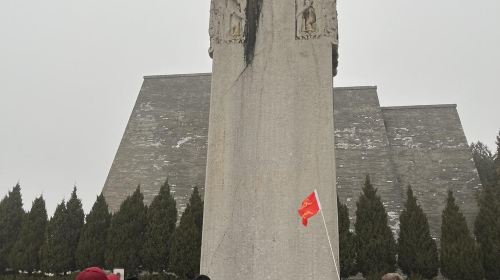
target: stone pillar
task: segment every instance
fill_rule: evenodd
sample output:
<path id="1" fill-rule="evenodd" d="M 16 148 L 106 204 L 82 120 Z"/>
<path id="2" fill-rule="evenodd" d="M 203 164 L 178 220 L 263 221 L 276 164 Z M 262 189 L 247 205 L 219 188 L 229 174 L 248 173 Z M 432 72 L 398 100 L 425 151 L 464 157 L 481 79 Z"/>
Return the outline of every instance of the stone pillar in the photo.
<path id="1" fill-rule="evenodd" d="M 320 215 L 311 218 L 308 227 L 303 226 L 297 212 L 302 200 L 317 188 L 338 264 L 338 236 L 335 175 L 332 80 L 336 65 L 337 33 L 335 0 L 271 0 L 212 0 L 210 29 L 211 41 L 210 52 L 213 58 L 213 72 L 209 127 L 201 272 L 216 280 L 309 279 L 338 279 L 333 263 L 325 229 Z"/>

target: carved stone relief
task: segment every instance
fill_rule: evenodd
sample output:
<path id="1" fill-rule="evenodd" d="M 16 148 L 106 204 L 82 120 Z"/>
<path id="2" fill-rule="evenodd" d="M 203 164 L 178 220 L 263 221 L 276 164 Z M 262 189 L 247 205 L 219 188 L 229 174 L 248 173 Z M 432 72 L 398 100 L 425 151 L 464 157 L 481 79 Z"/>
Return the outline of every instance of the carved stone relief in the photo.
<path id="1" fill-rule="evenodd" d="M 328 37 L 332 39 L 332 43 L 336 45 L 338 44 L 338 24 L 336 6 L 336 0 L 296 0 L 296 39 L 302 40 L 303 39 L 313 39 L 323 37 Z"/>
<path id="2" fill-rule="evenodd" d="M 296 39 L 300 40 L 315 39 L 323 37 L 327 37 L 331 39 L 333 45 L 338 45 L 338 23 L 336 6 L 337 0 L 295 0 L 296 12 Z M 245 11 L 247 6 L 247 0 L 211 0 L 211 12 L 209 28 L 210 42 L 209 54 L 212 55 L 215 45 L 222 43 L 230 44 L 235 43 L 244 43 L 246 39 L 245 29 L 246 19 Z"/>
<path id="3" fill-rule="evenodd" d="M 226 0 L 226 11 L 225 15 L 226 19 L 226 31 L 225 42 L 230 43 L 243 43 L 245 39 L 245 17 L 246 0 Z"/>
<path id="4" fill-rule="evenodd" d="M 318 31 L 318 27 L 316 10 L 314 0 L 296 0 L 296 31 L 298 39 L 307 39 L 316 37 L 319 35 Z"/>
<path id="5" fill-rule="evenodd" d="M 243 43 L 245 40 L 245 28 L 246 20 L 245 9 L 247 4 L 247 0 L 212 0 L 211 3 L 209 28 L 210 42 L 209 54 L 212 56 L 213 51 L 216 44 L 225 43 Z"/>

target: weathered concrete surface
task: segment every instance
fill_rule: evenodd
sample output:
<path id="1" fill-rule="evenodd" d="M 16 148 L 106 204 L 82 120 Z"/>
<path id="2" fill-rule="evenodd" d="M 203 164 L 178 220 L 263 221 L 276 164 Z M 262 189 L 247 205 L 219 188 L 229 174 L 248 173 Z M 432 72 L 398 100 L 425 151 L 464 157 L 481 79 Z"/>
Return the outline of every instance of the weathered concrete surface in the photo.
<path id="1" fill-rule="evenodd" d="M 332 238 L 335 254 L 338 259 L 338 237 L 336 207 L 333 118 L 332 79 L 332 43 L 327 39 L 295 40 L 295 6 L 293 1 L 262 1 L 262 13 L 259 19 L 254 58 L 250 65 L 245 57 L 243 44 L 220 44 L 214 47 L 212 88 L 210 109 L 204 219 L 201 266 L 201 272 L 219 280 L 242 279 L 248 280 L 275 279 L 338 279 L 328 244 L 327 236 L 320 216 L 314 217 L 307 228 L 301 225 L 297 210 L 304 198 L 316 188 L 319 193 L 329 233 Z"/>

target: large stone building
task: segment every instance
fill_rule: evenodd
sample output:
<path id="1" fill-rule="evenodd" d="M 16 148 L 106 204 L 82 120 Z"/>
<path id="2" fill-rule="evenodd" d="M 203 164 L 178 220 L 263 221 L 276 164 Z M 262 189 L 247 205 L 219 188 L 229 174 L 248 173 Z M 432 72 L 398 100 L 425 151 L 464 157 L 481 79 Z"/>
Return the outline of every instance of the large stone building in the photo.
<path id="1" fill-rule="evenodd" d="M 420 203 L 429 217 L 432 232 L 436 237 L 440 227 L 440 219 L 448 188 L 453 190 L 461 209 L 471 223 L 478 210 L 476 198 L 480 183 L 455 105 L 437 105 L 380 107 L 376 87 L 334 88 L 335 144 L 337 171 L 337 187 L 340 200 L 348 205 L 352 220 L 355 215 L 356 201 L 364 184 L 365 176 L 369 174 L 387 209 L 393 231 L 398 228 L 398 216 L 404 204 L 407 184 L 411 184 Z M 191 74 L 187 75 L 146 76 L 104 187 L 103 192 L 112 210 L 116 211 L 123 200 L 140 185 L 147 203 L 151 201 L 167 177 L 182 211 L 193 186 L 199 186 L 203 191 L 205 176 L 211 81 L 211 74 Z M 311 185 L 303 187 L 311 190 Z"/>

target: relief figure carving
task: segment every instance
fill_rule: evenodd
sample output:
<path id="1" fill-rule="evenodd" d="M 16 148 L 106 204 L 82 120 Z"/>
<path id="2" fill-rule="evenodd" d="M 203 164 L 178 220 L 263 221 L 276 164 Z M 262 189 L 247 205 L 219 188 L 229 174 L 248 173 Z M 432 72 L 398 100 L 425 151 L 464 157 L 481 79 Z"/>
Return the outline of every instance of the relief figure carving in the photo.
<path id="1" fill-rule="evenodd" d="M 210 44 L 208 52 L 211 58 L 213 57 L 214 50 L 218 44 L 225 43 L 243 43 L 245 40 L 245 28 L 246 18 L 245 11 L 247 0 L 211 0 L 209 28 Z"/>
<path id="2" fill-rule="evenodd" d="M 228 37 L 226 41 L 230 43 L 240 43 L 244 41 L 244 32 L 245 16 L 244 12 L 245 4 L 245 0 L 228 0 L 226 10 L 227 8 L 227 15 L 229 19 L 228 24 L 229 29 L 228 32 Z"/>
<path id="3" fill-rule="evenodd" d="M 297 38 L 301 39 L 305 39 L 315 37 L 318 30 L 317 22 L 317 18 L 316 11 L 314 7 L 314 0 L 299 0 L 299 4 L 303 4 L 297 7 L 296 19 Z"/>
<path id="4" fill-rule="evenodd" d="M 296 0 L 296 39 L 300 40 L 305 39 L 314 39 L 324 37 L 329 37 L 334 45 L 338 45 L 338 25 L 336 5 L 337 0 Z"/>

